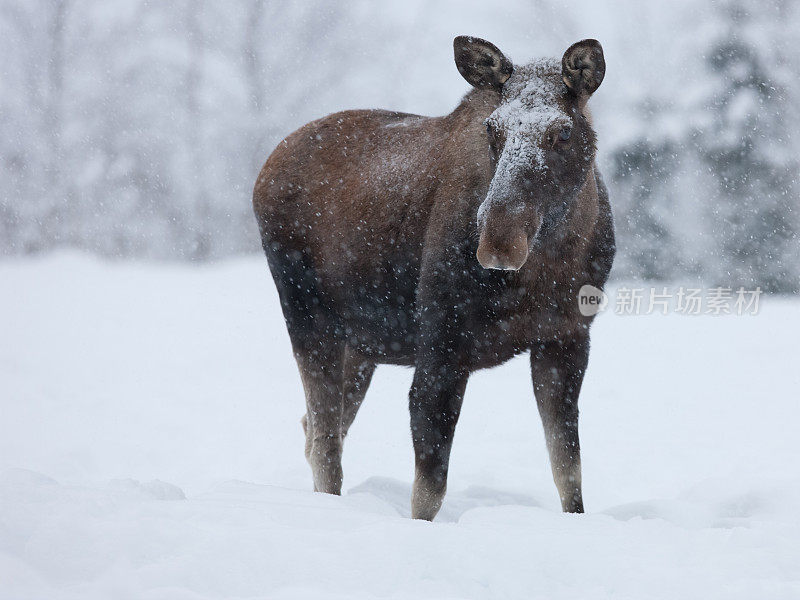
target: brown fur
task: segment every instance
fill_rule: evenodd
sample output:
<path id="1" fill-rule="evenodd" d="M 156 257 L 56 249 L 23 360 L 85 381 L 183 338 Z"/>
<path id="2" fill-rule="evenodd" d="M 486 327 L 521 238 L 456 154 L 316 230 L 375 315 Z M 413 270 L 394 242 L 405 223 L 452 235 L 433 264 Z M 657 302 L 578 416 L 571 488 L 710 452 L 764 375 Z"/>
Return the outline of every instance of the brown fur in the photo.
<path id="1" fill-rule="evenodd" d="M 548 206 L 536 204 L 522 217 L 490 213 L 482 230 L 475 224 L 478 208 L 485 198 L 495 170 L 484 122 L 503 100 L 499 85 L 472 89 L 450 115 L 432 118 L 379 110 L 346 111 L 309 123 L 282 141 L 265 163 L 255 186 L 253 204 L 265 249 L 276 284 L 307 397 L 307 451 L 317 491 L 341 492 L 341 446 L 378 362 L 416 366 L 410 401 L 417 466 L 413 507 L 414 517 L 433 519 L 444 496 L 450 444 L 469 372 L 502 363 L 520 352 L 531 350 L 533 379 L 564 510 L 582 511 L 577 424 L 577 397 L 588 354 L 589 319 L 578 312 L 577 290 L 586 283 L 602 288 L 614 255 L 613 230 L 607 195 L 594 163 L 594 135 L 582 112 L 585 99 L 576 95 L 568 109 L 582 119 L 592 143 L 574 153 L 588 167 L 563 219 L 545 226 Z M 484 270 L 475 258 L 479 240 L 500 239 L 504 231 L 522 226 L 528 247 L 518 271 Z M 527 190 L 511 190 L 524 197 Z"/>

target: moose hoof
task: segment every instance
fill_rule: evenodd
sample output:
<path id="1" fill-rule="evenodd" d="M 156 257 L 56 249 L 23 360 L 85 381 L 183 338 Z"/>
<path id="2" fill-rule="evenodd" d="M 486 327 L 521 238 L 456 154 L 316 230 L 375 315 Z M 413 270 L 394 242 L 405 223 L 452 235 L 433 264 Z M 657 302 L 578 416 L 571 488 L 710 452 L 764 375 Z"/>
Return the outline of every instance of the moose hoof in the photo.
<path id="1" fill-rule="evenodd" d="M 432 521 L 439 511 L 442 505 L 446 489 L 446 486 L 430 486 L 418 480 L 414 484 L 412 495 L 412 518 Z"/>

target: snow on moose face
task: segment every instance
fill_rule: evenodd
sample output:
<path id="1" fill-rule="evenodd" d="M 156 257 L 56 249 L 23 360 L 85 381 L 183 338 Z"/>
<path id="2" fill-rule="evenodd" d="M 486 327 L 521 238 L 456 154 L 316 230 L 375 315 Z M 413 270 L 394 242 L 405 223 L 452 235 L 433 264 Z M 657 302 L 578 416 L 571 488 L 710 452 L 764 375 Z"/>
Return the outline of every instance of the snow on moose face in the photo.
<path id="1" fill-rule="evenodd" d="M 474 87 L 495 88 L 500 94 L 500 101 L 496 109 L 486 120 L 487 143 L 494 172 L 486 197 L 479 207 L 477 221 L 480 236 L 477 257 L 483 267 L 517 270 L 525 263 L 531 245 L 544 241 L 566 217 L 587 177 L 595 155 L 595 135 L 585 115 L 585 104 L 605 76 L 605 64 L 600 44 L 595 40 L 583 40 L 569 47 L 560 62 L 554 59 L 542 59 L 516 67 L 491 43 L 476 38 L 458 37 L 454 43 L 457 68 Z"/>
<path id="2" fill-rule="evenodd" d="M 560 66 L 556 60 L 545 59 L 517 68 L 503 87 L 501 104 L 486 121 L 489 150 L 495 170 L 487 195 L 477 213 L 478 228 L 487 235 L 503 238 L 505 232 L 516 229 L 516 243 L 527 248 L 539 238 L 544 237 L 564 219 L 575 200 L 594 157 L 594 134 L 562 80 Z"/>

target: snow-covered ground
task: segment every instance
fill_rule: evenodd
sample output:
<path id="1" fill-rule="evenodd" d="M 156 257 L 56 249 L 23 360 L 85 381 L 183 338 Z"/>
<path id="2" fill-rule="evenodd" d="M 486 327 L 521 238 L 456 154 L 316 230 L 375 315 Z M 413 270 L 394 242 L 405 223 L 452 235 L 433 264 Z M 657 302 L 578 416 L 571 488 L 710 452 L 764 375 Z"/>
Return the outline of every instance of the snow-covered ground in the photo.
<path id="1" fill-rule="evenodd" d="M 408 519 L 413 460 L 405 401 L 412 371 L 381 366 L 345 446 L 345 495 L 334 497 L 312 493 L 299 420 L 305 404 L 265 260 L 252 258 L 199 267 L 101 262 L 81 255 L 61 254 L 49 258 L 5 261 L 0 270 L 0 599 L 410 598 L 640 598 L 800 599 L 800 409 L 797 334 L 800 329 L 800 302 L 767 298 L 756 317 L 600 316 L 594 326 L 593 351 L 581 401 L 585 515 L 563 515 L 559 510 L 524 357 L 472 377 L 452 455 L 449 495 L 434 524 Z"/>

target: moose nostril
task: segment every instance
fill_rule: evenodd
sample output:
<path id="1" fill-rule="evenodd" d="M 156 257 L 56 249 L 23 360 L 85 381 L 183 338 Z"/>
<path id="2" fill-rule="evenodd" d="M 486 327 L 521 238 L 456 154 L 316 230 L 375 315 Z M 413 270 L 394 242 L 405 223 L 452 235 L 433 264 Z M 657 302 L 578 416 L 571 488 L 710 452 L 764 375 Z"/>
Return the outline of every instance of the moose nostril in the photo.
<path id="1" fill-rule="evenodd" d="M 494 254 L 485 250 L 483 246 L 479 246 L 476 255 L 478 261 L 483 268 L 489 269 L 496 268 L 497 262 L 497 256 Z"/>

